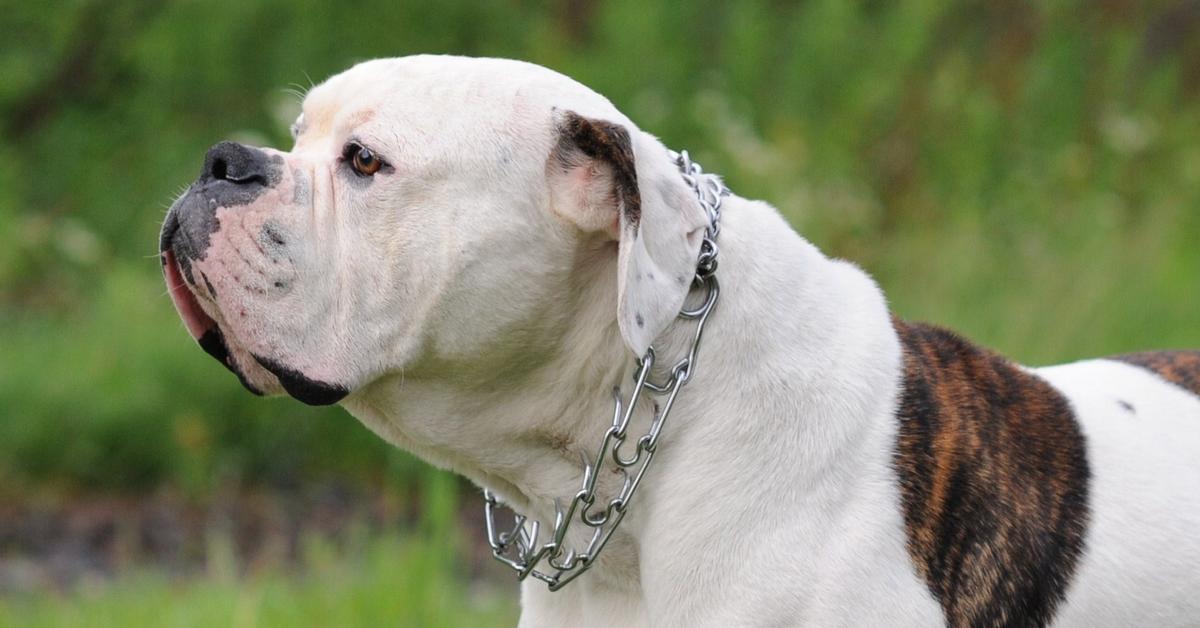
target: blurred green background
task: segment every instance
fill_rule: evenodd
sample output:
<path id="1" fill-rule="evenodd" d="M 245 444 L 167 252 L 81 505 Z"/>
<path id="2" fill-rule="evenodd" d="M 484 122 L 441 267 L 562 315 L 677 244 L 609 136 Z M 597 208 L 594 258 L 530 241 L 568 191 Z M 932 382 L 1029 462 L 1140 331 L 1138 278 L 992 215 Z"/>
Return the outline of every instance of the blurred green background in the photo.
<path id="1" fill-rule="evenodd" d="M 361 59 L 424 52 L 516 57 L 558 69 L 605 94 L 644 128 L 692 154 L 742 195 L 774 202 L 800 232 L 828 253 L 856 261 L 878 279 L 900 316 L 944 323 L 1025 363 L 1042 364 L 1138 349 L 1200 346 L 1200 1 L 827 1 L 694 3 L 649 0 L 316 2 L 307 0 L 65 1 L 50 4 L 9 2 L 0 7 L 0 532 L 0 625 L 512 625 L 516 587 L 483 557 L 474 489 L 386 446 L 341 411 L 253 397 L 190 341 L 167 298 L 155 256 L 157 228 L 173 195 L 198 174 L 205 148 L 223 138 L 285 147 L 299 91 Z"/>

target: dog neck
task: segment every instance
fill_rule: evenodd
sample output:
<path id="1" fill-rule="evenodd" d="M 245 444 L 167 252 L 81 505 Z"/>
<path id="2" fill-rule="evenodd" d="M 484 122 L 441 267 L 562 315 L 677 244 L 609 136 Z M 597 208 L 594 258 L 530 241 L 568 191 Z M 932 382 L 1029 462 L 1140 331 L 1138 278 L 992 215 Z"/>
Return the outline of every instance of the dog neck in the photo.
<path id="1" fill-rule="evenodd" d="M 655 539 L 646 538 L 648 530 L 659 530 L 684 509 L 697 509 L 708 487 L 692 487 L 696 467 L 724 467 L 710 477 L 745 477 L 767 460 L 777 461 L 763 472 L 787 474 L 781 485 L 814 489 L 833 466 L 856 463 L 846 452 L 857 447 L 886 446 L 864 436 L 880 409 L 880 389 L 895 385 L 900 355 L 881 294 L 866 275 L 848 263 L 828 259 L 800 237 L 768 205 L 732 197 L 727 200 L 721 245 L 722 299 L 709 324 L 692 381 L 683 391 L 662 436 L 659 456 L 630 507 L 630 514 L 592 571 L 572 586 L 638 589 L 638 550 Z M 393 375 L 342 402 L 349 411 L 390 442 L 495 492 L 504 502 L 548 525 L 553 523 L 555 499 L 565 502 L 580 489 L 584 460 L 592 458 L 612 418 L 612 386 L 629 383 L 635 361 L 622 342 L 615 319 L 615 262 L 610 243 L 582 242 L 570 271 L 572 291 L 555 310 L 566 313 L 546 329 L 553 344 L 536 346 L 538 368 L 488 368 L 468 378 L 428 377 L 415 373 Z M 655 342 L 668 365 L 688 346 L 691 327 L 678 321 Z M 606 499 L 621 489 L 620 476 L 600 477 L 599 497 Z M 652 410 L 641 408 L 630 432 L 643 434 Z M 715 519 L 728 515 L 717 509 L 707 513 Z M 580 548 L 588 538 L 567 538 Z"/>
<path id="2" fill-rule="evenodd" d="M 346 399 L 342 405 L 386 440 L 438 466 L 462 474 L 479 485 L 493 490 L 507 503 L 533 515 L 553 517 L 553 499 L 569 497 L 579 488 L 582 455 L 590 456 L 611 419 L 611 388 L 627 379 L 634 363 L 623 343 L 613 314 L 616 310 L 616 277 L 613 244 L 597 240 L 580 240 L 573 264 L 562 272 L 565 291 L 560 302 L 548 305 L 544 320 L 534 327 L 513 332 L 518 338 L 496 342 L 501 348 L 485 361 L 468 366 L 425 360 L 419 366 L 388 376 Z"/>
<path id="3" fill-rule="evenodd" d="M 592 459 L 612 418 L 612 387 L 629 382 L 635 361 L 622 340 L 614 315 L 617 310 L 615 248 L 611 242 L 584 238 L 578 242 L 573 263 L 564 271 L 562 299 L 535 332 L 523 331 L 525 342 L 499 343 L 520 352 L 490 359 L 487 365 L 468 368 L 422 366 L 388 377 L 346 399 L 342 405 L 381 437 L 437 466 L 460 474 L 496 494 L 504 504 L 542 522 L 543 529 L 553 528 L 556 500 L 565 505 L 581 486 L 585 458 Z M 629 564 L 630 541 L 619 531 L 594 571 L 601 580 L 614 562 Z M 598 480 L 598 496 L 606 500 L 620 489 L 620 478 L 607 474 Z M 629 429 L 637 434 L 648 423 L 649 409 L 640 409 Z M 566 541 L 582 548 L 589 540 L 574 530 Z M 443 376 L 438 371 L 454 373 L 454 377 Z"/>

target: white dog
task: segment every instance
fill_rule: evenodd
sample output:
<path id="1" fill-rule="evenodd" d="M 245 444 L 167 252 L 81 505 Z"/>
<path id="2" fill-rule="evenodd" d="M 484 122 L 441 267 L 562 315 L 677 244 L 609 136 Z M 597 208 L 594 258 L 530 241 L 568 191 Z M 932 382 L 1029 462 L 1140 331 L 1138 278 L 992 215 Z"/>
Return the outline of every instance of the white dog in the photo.
<path id="1" fill-rule="evenodd" d="M 719 236 L 712 227 L 715 177 L 682 175 L 677 157 L 590 89 L 542 67 L 506 60 L 420 56 L 362 63 L 314 88 L 305 100 L 290 153 L 223 142 L 209 151 L 202 175 L 174 205 L 164 227 L 160 249 L 172 296 L 191 334 L 256 393 L 289 393 L 307 404 L 339 403 L 387 441 L 466 476 L 530 518 L 515 536 L 492 535 L 513 564 L 558 584 L 554 592 L 533 576 L 523 583 L 521 626 L 1197 626 L 1200 618 L 1200 352 L 1142 354 L 1039 369 L 1023 368 L 941 329 L 894 320 L 877 285 L 855 265 L 825 257 L 766 204 L 731 195 L 722 199 Z M 666 423 L 659 422 L 666 398 L 648 393 L 634 406 L 623 456 L 656 454 L 633 499 L 610 504 L 628 488 L 614 463 L 591 474 L 611 539 L 597 554 L 589 524 L 576 522 L 542 557 L 531 553 L 553 536 L 555 513 L 580 492 L 585 468 L 612 429 L 614 385 L 629 399 L 637 360 L 653 344 L 659 358 L 650 381 L 671 381 L 673 365 L 692 348 L 697 321 L 676 317 L 705 297 L 707 270 L 696 271 L 701 249 L 719 254 L 720 297 L 696 354 Z M 633 443 L 652 426 L 661 438 L 638 451 Z"/>

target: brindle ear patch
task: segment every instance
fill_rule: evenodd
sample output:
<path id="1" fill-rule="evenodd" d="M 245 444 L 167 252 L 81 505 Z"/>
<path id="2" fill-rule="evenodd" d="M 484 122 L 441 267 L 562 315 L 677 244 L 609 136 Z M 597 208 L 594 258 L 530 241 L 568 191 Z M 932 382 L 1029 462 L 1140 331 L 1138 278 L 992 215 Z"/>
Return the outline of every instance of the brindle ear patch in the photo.
<path id="1" fill-rule="evenodd" d="M 563 171 L 581 166 L 582 157 L 611 167 L 613 178 L 613 195 L 630 225 L 636 226 L 641 218 L 641 201 L 636 172 L 634 154 L 629 133 L 623 126 L 609 121 L 584 117 L 572 111 L 566 111 L 561 117 L 558 125 L 559 139 L 555 154 Z"/>

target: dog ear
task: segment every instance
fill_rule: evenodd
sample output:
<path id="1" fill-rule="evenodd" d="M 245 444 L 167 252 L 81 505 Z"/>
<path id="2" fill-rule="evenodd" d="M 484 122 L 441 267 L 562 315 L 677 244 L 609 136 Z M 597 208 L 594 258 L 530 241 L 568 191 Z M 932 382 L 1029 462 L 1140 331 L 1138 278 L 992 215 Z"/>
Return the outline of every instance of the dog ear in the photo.
<path id="1" fill-rule="evenodd" d="M 626 126 L 566 111 L 557 116 L 558 143 L 547 165 L 554 209 L 586 231 L 606 233 L 618 241 L 618 324 L 627 346 L 641 357 L 659 334 L 676 318 L 691 287 L 704 227 L 708 219 L 668 156 L 666 149 L 652 137 L 638 132 L 632 137 Z"/>

